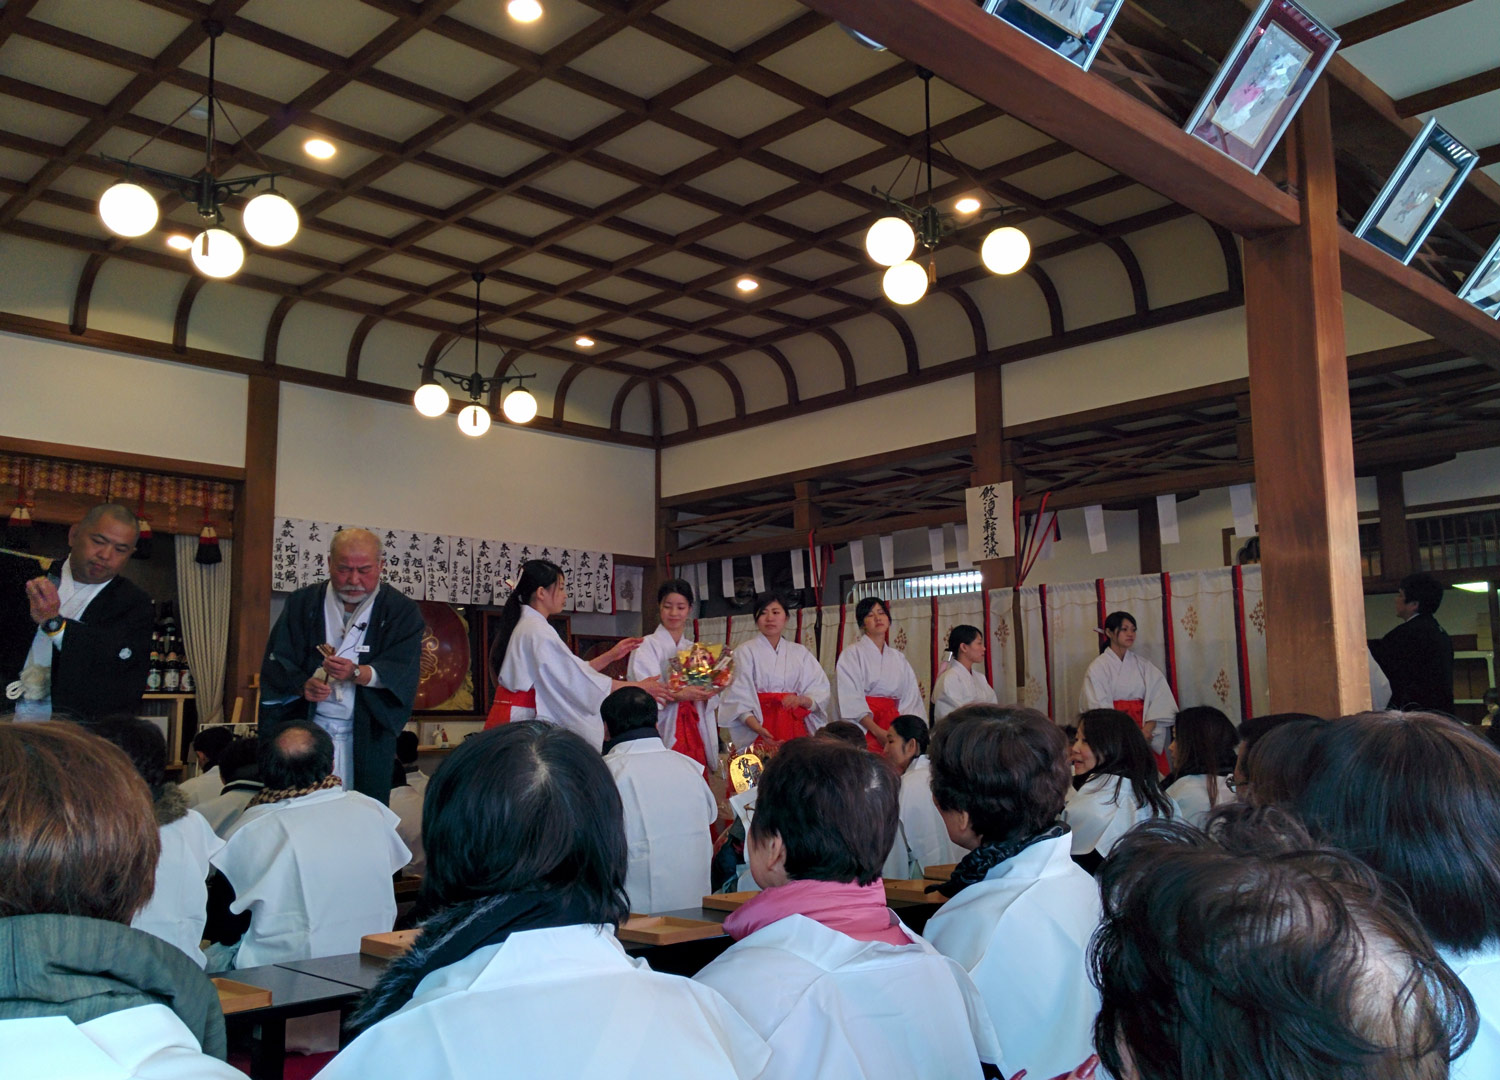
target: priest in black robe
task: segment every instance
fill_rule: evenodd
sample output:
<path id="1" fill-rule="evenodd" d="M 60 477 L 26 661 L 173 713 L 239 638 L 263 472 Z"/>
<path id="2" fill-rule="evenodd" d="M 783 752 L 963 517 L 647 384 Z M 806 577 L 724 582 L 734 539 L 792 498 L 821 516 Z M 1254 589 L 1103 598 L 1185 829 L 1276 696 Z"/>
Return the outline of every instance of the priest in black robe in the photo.
<path id="1" fill-rule="evenodd" d="M 333 536 L 329 557 L 329 580 L 299 589 L 290 596 L 270 636 L 262 667 L 262 701 L 259 734 L 264 745 L 284 723 L 304 719 L 328 730 L 335 742 L 338 773 L 348 787 L 387 804 L 390 793 L 396 738 L 410 717 L 418 687 L 424 622 L 417 604 L 380 579 L 384 566 L 380 540 L 364 529 L 345 529 Z"/>

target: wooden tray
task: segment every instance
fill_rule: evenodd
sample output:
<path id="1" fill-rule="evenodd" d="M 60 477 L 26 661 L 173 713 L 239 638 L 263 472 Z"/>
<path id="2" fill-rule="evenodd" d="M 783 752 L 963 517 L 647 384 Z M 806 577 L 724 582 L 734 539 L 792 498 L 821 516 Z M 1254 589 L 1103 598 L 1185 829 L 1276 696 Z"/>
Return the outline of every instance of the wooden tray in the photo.
<path id="1" fill-rule="evenodd" d="M 270 990 L 222 977 L 213 977 L 211 980 L 217 991 L 221 1005 L 222 1012 L 226 1015 L 252 1009 L 269 1007 L 272 1003 L 272 994 Z"/>
<path id="2" fill-rule="evenodd" d="M 659 916 L 632 914 L 617 928 L 617 936 L 621 941 L 644 944 L 664 945 L 723 936 L 725 932 L 721 924 L 712 921 L 689 919 L 672 916 Z"/>
<path id="3" fill-rule="evenodd" d="M 945 881 L 949 880 L 958 865 L 954 864 L 940 864 L 927 866 L 923 868 L 924 877 L 934 880 Z"/>
<path id="4" fill-rule="evenodd" d="M 948 898 L 937 892 L 926 893 L 925 889 L 930 885 L 939 883 L 929 879 L 886 879 L 884 883 L 888 900 L 898 900 L 916 903 L 936 904 L 944 902 Z"/>
<path id="5" fill-rule="evenodd" d="M 380 958 L 397 958 L 409 951 L 421 931 L 417 929 L 366 935 L 362 937 L 360 950 L 362 954 Z"/>
<path id="6" fill-rule="evenodd" d="M 702 906 L 709 909 L 727 911 L 734 911 L 759 894 L 754 891 L 741 891 L 743 892 L 721 893 L 713 894 L 703 897 Z"/>

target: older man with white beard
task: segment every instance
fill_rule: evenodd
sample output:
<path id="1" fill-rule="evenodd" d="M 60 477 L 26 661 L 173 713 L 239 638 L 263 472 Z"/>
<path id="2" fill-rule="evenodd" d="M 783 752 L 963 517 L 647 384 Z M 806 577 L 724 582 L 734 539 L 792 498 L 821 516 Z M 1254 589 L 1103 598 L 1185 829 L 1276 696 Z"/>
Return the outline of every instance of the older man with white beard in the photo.
<path id="1" fill-rule="evenodd" d="M 419 659 L 425 624 L 416 603 L 380 580 L 384 565 L 380 540 L 364 529 L 343 529 L 332 538 L 328 563 L 330 580 L 299 589 L 290 596 L 268 642 L 261 673 L 263 693 L 259 734 L 263 741 L 271 739 L 285 722 L 308 719 L 329 733 L 335 745 L 335 772 L 345 786 L 385 803 L 389 800 L 396 739 L 410 715 L 420 678 Z"/>

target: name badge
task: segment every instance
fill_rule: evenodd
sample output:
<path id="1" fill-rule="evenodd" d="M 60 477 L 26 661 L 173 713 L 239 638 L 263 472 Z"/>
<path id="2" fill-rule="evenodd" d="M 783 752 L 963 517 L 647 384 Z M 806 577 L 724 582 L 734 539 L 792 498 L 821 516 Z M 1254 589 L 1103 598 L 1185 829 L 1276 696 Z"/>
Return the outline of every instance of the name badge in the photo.
<path id="1" fill-rule="evenodd" d="M 358 646 L 356 650 L 357 653 L 366 653 L 370 650 L 370 646 L 361 644 L 363 645 Z"/>

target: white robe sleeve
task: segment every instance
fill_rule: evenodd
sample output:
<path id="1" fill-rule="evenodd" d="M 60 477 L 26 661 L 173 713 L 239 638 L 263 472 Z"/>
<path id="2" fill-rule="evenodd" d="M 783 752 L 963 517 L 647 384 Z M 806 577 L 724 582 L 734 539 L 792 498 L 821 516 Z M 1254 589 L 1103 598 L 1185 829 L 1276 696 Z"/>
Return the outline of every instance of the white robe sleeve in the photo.
<path id="1" fill-rule="evenodd" d="M 813 708 L 806 719 L 809 735 L 829 722 L 831 686 L 826 673 L 811 652 L 800 646 L 793 646 L 800 651 L 800 670 L 798 674 L 796 692 L 809 698 L 813 703 Z"/>
<path id="2" fill-rule="evenodd" d="M 866 700 L 869 679 L 863 661 L 863 650 L 855 647 L 845 648 L 837 659 L 835 669 L 837 680 L 840 719 L 857 723 L 871 711 Z"/>
<path id="3" fill-rule="evenodd" d="M 909 662 L 903 660 L 905 668 L 902 683 L 902 690 L 897 702 L 901 714 L 914 715 L 922 718 L 925 724 L 928 715 L 926 705 L 923 699 L 920 685 Z"/>
<path id="4" fill-rule="evenodd" d="M 1392 688 L 1388 678 L 1367 647 L 1367 652 L 1372 702 L 1372 709 L 1376 711 L 1384 710 L 1390 702 L 1392 695 Z"/>
<path id="5" fill-rule="evenodd" d="M 1168 727 L 1174 723 L 1178 707 L 1176 700 L 1162 672 L 1151 663 L 1142 660 L 1139 665 L 1142 670 L 1146 688 L 1143 710 L 1143 721 L 1157 723 L 1156 735 L 1160 737 L 1163 728 Z M 1166 748 L 1164 743 L 1158 750 Z"/>
<path id="6" fill-rule="evenodd" d="M 1114 703 L 1112 674 L 1110 669 L 1102 662 L 1104 654 L 1100 653 L 1100 657 L 1089 665 L 1080 695 L 1079 712 L 1102 708 L 1113 708 Z"/>

